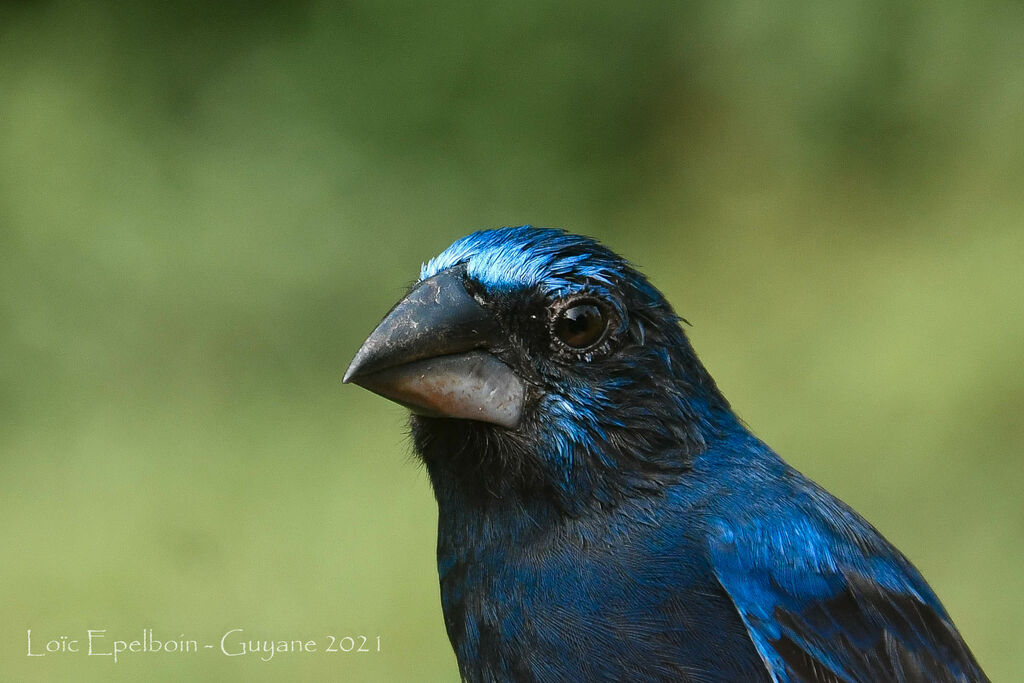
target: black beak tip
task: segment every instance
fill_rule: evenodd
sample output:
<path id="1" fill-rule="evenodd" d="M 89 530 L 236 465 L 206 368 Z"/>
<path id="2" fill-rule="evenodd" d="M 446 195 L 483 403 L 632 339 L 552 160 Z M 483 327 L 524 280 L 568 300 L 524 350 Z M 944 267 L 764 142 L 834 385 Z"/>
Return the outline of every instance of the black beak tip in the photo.
<path id="1" fill-rule="evenodd" d="M 388 330 L 382 334 L 378 328 L 361 346 L 347 368 L 343 378 L 343 384 L 358 383 L 360 378 L 366 375 L 371 374 L 383 368 L 381 361 L 385 361 L 384 368 L 391 364 L 380 357 L 380 350 L 387 347 Z M 382 336 L 385 343 L 381 342 Z"/>
<path id="2" fill-rule="evenodd" d="M 362 355 L 364 355 L 358 352 L 356 356 L 352 361 L 345 372 L 342 380 L 343 384 L 348 384 L 354 382 L 361 374 L 364 365 Z"/>

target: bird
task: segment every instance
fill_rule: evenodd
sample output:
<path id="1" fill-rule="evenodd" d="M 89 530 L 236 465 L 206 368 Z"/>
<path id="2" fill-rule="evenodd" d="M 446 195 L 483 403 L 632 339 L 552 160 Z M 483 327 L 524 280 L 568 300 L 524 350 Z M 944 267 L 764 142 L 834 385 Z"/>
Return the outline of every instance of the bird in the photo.
<path id="1" fill-rule="evenodd" d="M 555 228 L 520 226 L 481 230 L 463 237 L 422 266 L 419 279 L 361 345 L 343 378 L 409 408 L 411 441 L 427 472 L 438 506 L 437 565 L 444 622 L 463 681 L 774 681 L 778 683 L 971 682 L 988 680 L 942 604 L 916 568 L 863 517 L 782 460 L 740 420 L 697 356 L 672 305 L 636 267 L 594 239 Z"/>

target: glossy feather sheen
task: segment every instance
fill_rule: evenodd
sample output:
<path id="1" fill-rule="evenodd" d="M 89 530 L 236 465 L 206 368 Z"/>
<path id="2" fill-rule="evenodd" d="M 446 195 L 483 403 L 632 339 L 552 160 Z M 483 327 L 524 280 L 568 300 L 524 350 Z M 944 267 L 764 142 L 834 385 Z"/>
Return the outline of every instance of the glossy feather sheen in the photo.
<path id="1" fill-rule="evenodd" d="M 445 622 L 465 680 L 865 681 L 987 681 L 934 593 L 910 563 L 861 517 L 790 467 L 743 426 L 696 357 L 670 306 L 646 279 L 615 254 L 585 237 L 524 227 L 479 232 L 458 241 L 422 268 L 423 279 L 465 263 L 468 288 L 502 321 L 508 342 L 489 350 L 530 385 L 530 404 L 516 430 L 471 421 L 412 416 L 412 434 L 430 475 L 439 506 L 438 565 Z M 549 339 L 542 317 L 548 302 L 581 293 L 603 300 L 618 316 L 606 347 L 574 357 Z"/>

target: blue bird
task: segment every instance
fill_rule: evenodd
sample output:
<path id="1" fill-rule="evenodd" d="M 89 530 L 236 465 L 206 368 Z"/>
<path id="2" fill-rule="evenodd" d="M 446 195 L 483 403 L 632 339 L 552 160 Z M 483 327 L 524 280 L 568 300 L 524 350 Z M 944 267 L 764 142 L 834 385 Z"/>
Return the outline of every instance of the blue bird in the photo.
<path id="1" fill-rule="evenodd" d="M 784 682 L 983 681 L 987 679 L 933 591 L 909 561 L 858 514 L 788 465 L 744 426 L 696 356 L 670 304 L 636 269 L 594 240 L 559 230 L 525 226 L 476 232 L 457 241 L 422 268 L 420 280 L 383 320 L 357 353 L 344 378 L 410 408 L 413 445 L 426 466 L 439 507 L 437 558 L 445 625 L 465 681 L 769 681 Z"/>

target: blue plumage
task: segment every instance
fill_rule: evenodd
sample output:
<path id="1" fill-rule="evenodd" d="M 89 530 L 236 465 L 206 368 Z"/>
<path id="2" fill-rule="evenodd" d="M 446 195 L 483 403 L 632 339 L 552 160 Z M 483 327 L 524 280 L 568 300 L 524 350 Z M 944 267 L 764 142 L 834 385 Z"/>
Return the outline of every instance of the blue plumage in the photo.
<path id="1" fill-rule="evenodd" d="M 593 240 L 555 230 L 521 227 L 478 232 L 461 239 L 421 269 L 424 282 L 450 272 L 501 330 L 484 342 L 461 341 L 459 349 L 485 350 L 526 387 L 519 422 L 513 429 L 476 419 L 452 419 L 436 406 L 411 417 L 414 442 L 427 467 L 439 504 L 438 565 L 445 622 L 465 680 L 913 681 L 987 681 L 934 593 L 913 566 L 861 517 L 786 464 L 744 427 L 695 355 L 670 305 L 642 274 Z"/>

